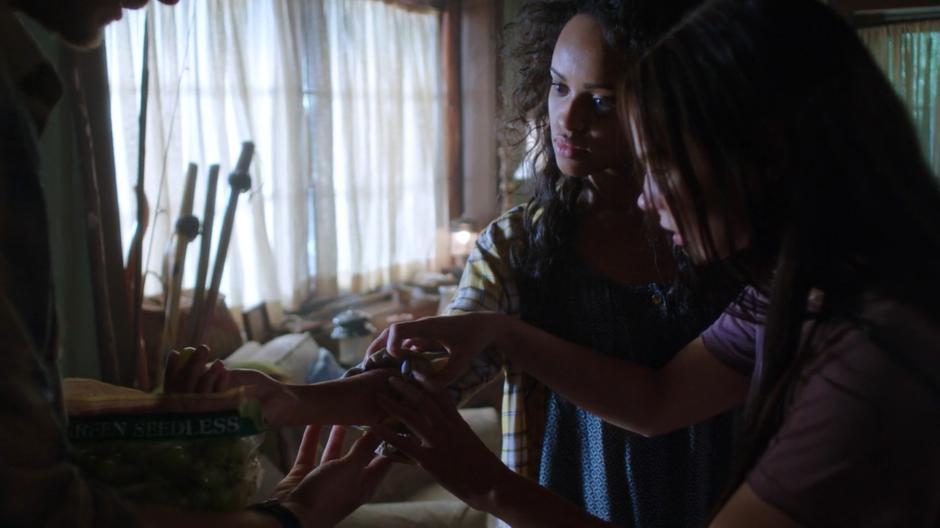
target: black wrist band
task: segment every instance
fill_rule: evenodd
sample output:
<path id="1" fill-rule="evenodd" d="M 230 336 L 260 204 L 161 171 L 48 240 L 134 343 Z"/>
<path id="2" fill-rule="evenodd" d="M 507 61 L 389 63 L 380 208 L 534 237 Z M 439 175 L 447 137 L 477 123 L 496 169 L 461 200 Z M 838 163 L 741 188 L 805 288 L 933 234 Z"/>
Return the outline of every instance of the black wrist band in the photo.
<path id="1" fill-rule="evenodd" d="M 296 515 L 277 500 L 272 498 L 256 504 L 250 505 L 247 509 L 266 513 L 275 517 L 283 528 L 303 528 Z"/>

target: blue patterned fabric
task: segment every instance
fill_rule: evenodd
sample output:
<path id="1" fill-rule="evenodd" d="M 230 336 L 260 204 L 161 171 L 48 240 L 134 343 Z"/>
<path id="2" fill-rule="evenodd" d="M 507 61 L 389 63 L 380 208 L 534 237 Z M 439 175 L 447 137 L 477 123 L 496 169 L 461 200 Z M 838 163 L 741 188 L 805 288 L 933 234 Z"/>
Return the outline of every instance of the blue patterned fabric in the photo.
<path id="1" fill-rule="evenodd" d="M 720 416 L 689 428 L 651 439 L 617 428 L 549 391 L 547 398 L 547 417 L 539 470 L 539 482 L 598 517 L 622 526 L 644 528 L 703 526 L 722 491 L 730 466 L 734 426 L 732 415 Z M 657 284 L 626 286 L 612 282 L 574 258 L 563 281 L 554 281 L 549 289 L 528 287 L 523 289 L 523 318 L 557 335 L 601 352 L 656 368 L 665 365 L 683 345 L 695 338 L 722 310 L 724 302 L 702 310 L 686 290 L 669 290 Z"/>

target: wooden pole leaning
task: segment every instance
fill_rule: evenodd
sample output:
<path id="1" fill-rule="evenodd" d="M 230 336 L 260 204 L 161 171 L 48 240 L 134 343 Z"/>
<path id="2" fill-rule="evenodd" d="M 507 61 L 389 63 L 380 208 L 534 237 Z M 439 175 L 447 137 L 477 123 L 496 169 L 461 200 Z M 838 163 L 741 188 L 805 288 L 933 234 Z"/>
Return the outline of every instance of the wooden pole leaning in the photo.
<path id="1" fill-rule="evenodd" d="M 176 242 L 169 280 L 165 281 L 167 285 L 164 322 L 160 348 L 160 356 L 157 362 L 158 373 L 157 378 L 157 384 L 163 380 L 166 356 L 176 344 L 179 324 L 179 307 L 186 253 L 188 245 L 198 234 L 199 222 L 197 218 L 192 215 L 196 178 L 198 170 L 197 165 L 190 163 L 187 173 L 183 197 L 180 210 L 180 214 L 175 226 Z"/>
<path id="2" fill-rule="evenodd" d="M 194 345 L 197 341 L 197 332 L 201 327 L 207 275 L 211 246 L 218 178 L 220 170 L 219 164 L 215 164 L 210 167 L 207 185 L 203 219 L 201 228 L 200 251 L 198 258 L 196 283 L 193 296 L 193 300 L 190 312 L 189 325 L 186 330 L 187 342 Z"/>
<path id="3" fill-rule="evenodd" d="M 218 299 L 218 294 L 234 223 L 239 194 L 246 192 L 251 189 L 251 179 L 248 172 L 254 152 L 254 144 L 250 142 L 244 142 L 236 167 L 229 177 L 230 194 L 224 213 L 220 236 L 213 265 L 213 271 L 209 289 L 206 295 L 200 318 L 200 324 L 195 331 L 196 339 L 190 344 L 198 345 L 203 343 L 213 313 Z"/>
<path id="4" fill-rule="evenodd" d="M 146 144 L 149 94 L 149 69 L 150 17 L 149 12 L 145 14 L 144 31 L 143 60 L 141 76 L 141 91 L 138 121 L 138 163 L 135 190 L 137 210 L 137 223 L 131 241 L 125 271 L 125 281 L 127 286 L 129 303 L 128 310 L 131 323 L 131 345 L 137 353 L 137 387 L 144 391 L 150 391 L 150 376 L 146 351 L 142 336 L 141 314 L 142 310 L 144 285 L 142 256 L 144 235 L 148 227 L 149 211 L 144 185 L 145 177 Z"/>

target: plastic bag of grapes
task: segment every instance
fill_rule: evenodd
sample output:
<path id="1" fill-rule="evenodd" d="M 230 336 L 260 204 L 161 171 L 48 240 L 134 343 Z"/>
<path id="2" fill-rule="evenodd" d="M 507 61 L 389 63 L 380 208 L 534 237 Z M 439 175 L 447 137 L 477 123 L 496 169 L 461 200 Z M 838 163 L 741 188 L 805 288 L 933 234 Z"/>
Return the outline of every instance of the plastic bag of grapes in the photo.
<path id="1" fill-rule="evenodd" d="M 261 476 L 258 448 L 262 439 L 263 424 L 260 406 L 243 387 L 216 394 L 187 394 L 157 395 L 83 379 L 67 379 L 64 385 L 66 405 L 69 416 L 69 434 L 74 462 L 90 477 L 109 485 L 125 498 L 134 502 L 165 505 L 194 510 L 229 511 L 240 509 L 248 504 L 259 487 Z"/>

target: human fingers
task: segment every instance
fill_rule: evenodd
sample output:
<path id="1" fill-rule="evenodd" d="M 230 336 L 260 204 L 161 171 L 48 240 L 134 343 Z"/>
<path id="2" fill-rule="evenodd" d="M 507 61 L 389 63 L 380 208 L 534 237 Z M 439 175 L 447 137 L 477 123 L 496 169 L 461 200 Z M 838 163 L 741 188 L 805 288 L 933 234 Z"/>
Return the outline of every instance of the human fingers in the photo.
<path id="1" fill-rule="evenodd" d="M 375 456 L 375 450 L 382 441 L 377 435 L 366 432 L 364 435 L 355 441 L 346 456 L 349 459 L 358 463 L 365 464 L 369 463 Z"/>
<path id="2" fill-rule="evenodd" d="M 384 329 L 370 344 L 367 348 L 366 353 L 366 358 L 374 354 L 380 350 L 385 348 L 388 336 L 388 329 Z"/>
<path id="3" fill-rule="evenodd" d="M 206 366 L 209 355 L 209 347 L 200 345 L 182 367 L 180 372 L 181 382 L 181 391 L 185 393 L 193 393 L 200 379 L 206 373 Z"/>
<path id="4" fill-rule="evenodd" d="M 227 390 L 233 386 L 232 381 L 231 371 L 227 368 L 222 368 L 221 373 L 216 380 L 211 392 L 223 392 Z"/>
<path id="5" fill-rule="evenodd" d="M 342 456 L 343 446 L 347 431 L 346 426 L 334 425 L 331 429 L 330 434 L 323 452 L 321 460 L 321 464 L 340 458 Z"/>
<path id="6" fill-rule="evenodd" d="M 198 375 L 205 370 L 205 360 L 208 355 L 208 347 L 193 348 L 188 346 L 180 351 L 174 350 L 168 353 L 164 370 L 164 393 L 176 393 L 191 392 L 192 388 L 189 383 L 191 376 Z M 197 357 L 197 352 L 203 352 L 202 358 Z"/>
<path id="7" fill-rule="evenodd" d="M 216 360 L 212 362 L 203 375 L 199 377 L 193 392 L 198 393 L 209 393 L 214 391 L 218 384 L 219 379 L 225 375 L 225 368 L 221 361 Z"/>
<path id="8" fill-rule="evenodd" d="M 175 390 L 179 380 L 178 371 L 180 370 L 182 361 L 180 352 L 176 350 L 171 350 L 167 355 L 164 371 L 164 378 L 163 382 L 164 388 L 164 392 L 169 393 L 178 392 Z"/>
<path id="9" fill-rule="evenodd" d="M 437 342 L 438 338 L 437 334 L 438 328 L 434 321 L 440 318 L 424 318 L 414 321 L 410 321 L 392 324 L 387 330 L 386 348 L 391 355 L 398 358 L 402 358 L 406 357 L 412 351 L 408 346 L 404 346 L 406 341 Z"/>
<path id="10" fill-rule="evenodd" d="M 378 424 L 370 427 L 370 432 L 382 441 L 392 445 L 398 451 L 406 457 L 420 464 L 424 461 L 425 451 L 420 440 L 414 436 L 397 432 L 383 424 Z"/>
<path id="11" fill-rule="evenodd" d="M 414 370 L 412 378 L 415 380 L 423 383 L 428 390 L 435 392 L 440 390 L 449 385 L 455 380 L 459 379 L 464 372 L 468 369 L 469 362 L 460 358 L 452 354 L 447 359 L 444 365 L 438 369 L 433 369 L 429 371 Z"/>
<path id="12" fill-rule="evenodd" d="M 294 468 L 306 472 L 314 468 L 316 464 L 316 457 L 321 429 L 320 425 L 308 425 L 305 429 L 294 464 Z"/>
<path id="13" fill-rule="evenodd" d="M 388 472 L 392 466 L 393 460 L 386 456 L 378 455 L 371 460 L 364 470 L 362 476 L 362 486 L 367 495 L 371 496 L 374 492 L 378 485 Z"/>
<path id="14" fill-rule="evenodd" d="M 188 369 L 191 368 L 191 361 L 197 349 L 192 347 L 186 347 L 181 350 L 171 350 L 167 355 L 164 370 L 164 391 L 168 393 L 179 392 L 183 392 L 185 388 Z"/>
<path id="15" fill-rule="evenodd" d="M 401 360 L 390 355 L 383 348 L 377 352 L 367 357 L 364 362 L 364 370 L 374 370 L 380 368 L 398 368 Z"/>
<path id="16" fill-rule="evenodd" d="M 410 351 L 435 350 L 442 348 L 439 343 L 431 339 L 427 339 L 419 337 L 413 337 L 411 338 L 407 338 L 402 341 L 402 349 Z"/>
<path id="17" fill-rule="evenodd" d="M 431 423 L 422 413 L 391 399 L 383 394 L 379 394 L 376 399 L 377 405 L 393 417 L 397 419 L 424 443 L 429 445 L 432 444 L 433 432 L 433 427 Z"/>

